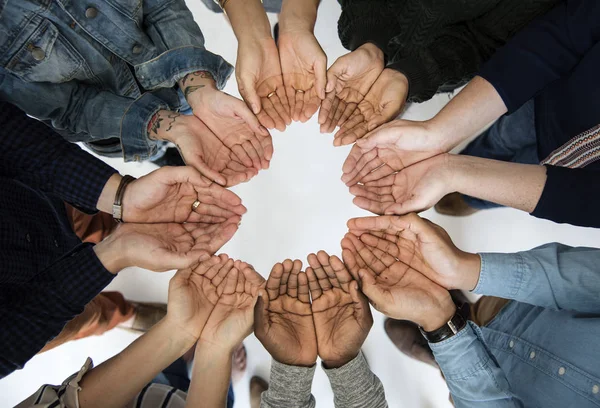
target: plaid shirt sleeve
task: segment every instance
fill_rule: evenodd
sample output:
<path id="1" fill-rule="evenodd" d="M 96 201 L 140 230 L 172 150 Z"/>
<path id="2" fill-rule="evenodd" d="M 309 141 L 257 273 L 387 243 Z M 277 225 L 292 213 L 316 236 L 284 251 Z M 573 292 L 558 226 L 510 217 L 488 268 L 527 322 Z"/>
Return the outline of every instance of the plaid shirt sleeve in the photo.
<path id="1" fill-rule="evenodd" d="M 59 334 L 65 324 L 81 313 L 86 305 L 111 282 L 115 276 L 106 270 L 95 254 L 92 244 L 82 243 L 40 273 L 33 279 L 23 284 L 11 284 L 3 285 L 0 295 L 0 379 L 16 369 L 22 368 L 26 362 L 42 349 L 47 342 Z"/>
<path id="2" fill-rule="evenodd" d="M 53 193 L 86 213 L 95 213 L 97 201 L 108 179 L 117 171 L 81 149 L 76 145 L 68 142 L 46 125 L 25 115 L 20 109 L 8 103 L 0 102 L 0 174 L 10 178 L 16 179 L 43 191 Z"/>

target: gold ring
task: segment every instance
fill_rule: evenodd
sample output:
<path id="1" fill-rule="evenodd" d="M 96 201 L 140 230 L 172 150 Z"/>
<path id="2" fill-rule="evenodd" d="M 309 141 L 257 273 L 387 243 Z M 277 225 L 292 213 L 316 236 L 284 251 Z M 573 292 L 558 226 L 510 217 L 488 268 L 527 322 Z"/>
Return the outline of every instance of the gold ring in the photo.
<path id="1" fill-rule="evenodd" d="M 296 93 L 300 93 L 303 94 L 306 92 L 303 90 L 298 89 L 297 88 Z"/>
<path id="2" fill-rule="evenodd" d="M 191 207 L 192 207 L 192 211 L 194 211 L 198 208 L 201 203 L 199 200 L 195 200 Z"/>
<path id="3" fill-rule="evenodd" d="M 272 92 L 267 95 L 267 98 L 271 98 L 272 96 L 276 94 L 276 91 L 274 91 Z"/>

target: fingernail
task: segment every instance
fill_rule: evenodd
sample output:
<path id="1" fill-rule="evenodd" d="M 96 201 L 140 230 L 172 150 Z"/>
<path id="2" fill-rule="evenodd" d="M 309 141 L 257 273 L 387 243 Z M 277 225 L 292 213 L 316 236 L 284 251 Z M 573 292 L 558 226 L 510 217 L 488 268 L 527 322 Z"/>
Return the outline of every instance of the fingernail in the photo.
<path id="1" fill-rule="evenodd" d="M 260 111 L 259 107 L 255 104 L 252 104 L 252 109 L 254 114 L 258 114 Z"/>
<path id="2" fill-rule="evenodd" d="M 267 134 L 268 132 L 268 131 L 264 126 L 260 126 L 260 129 L 262 133 Z"/>

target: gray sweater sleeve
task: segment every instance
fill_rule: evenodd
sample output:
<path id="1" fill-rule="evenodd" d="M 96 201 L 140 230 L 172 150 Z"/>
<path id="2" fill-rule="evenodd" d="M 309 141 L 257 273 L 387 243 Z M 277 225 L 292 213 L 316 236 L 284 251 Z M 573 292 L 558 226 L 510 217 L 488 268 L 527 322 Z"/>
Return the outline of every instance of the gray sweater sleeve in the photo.
<path id="1" fill-rule="evenodd" d="M 334 396 L 335 408 L 386 408 L 388 407 L 383 386 L 378 377 L 371 371 L 361 351 L 357 357 L 342 367 L 335 369 L 324 369 L 330 381 Z"/>
<path id="2" fill-rule="evenodd" d="M 261 395 L 261 408 L 315 408 L 315 400 L 311 392 L 311 388 L 316 366 L 316 364 L 309 368 L 305 367 L 291 366 L 280 363 L 273 359 L 271 367 L 271 372 L 269 388 Z"/>

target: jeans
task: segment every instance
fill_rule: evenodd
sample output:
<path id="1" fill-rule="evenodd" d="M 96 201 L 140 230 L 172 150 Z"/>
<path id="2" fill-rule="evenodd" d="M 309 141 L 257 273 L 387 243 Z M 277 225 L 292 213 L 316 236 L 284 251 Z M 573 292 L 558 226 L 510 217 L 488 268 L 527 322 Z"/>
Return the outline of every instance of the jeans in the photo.
<path id="1" fill-rule="evenodd" d="M 266 11 L 272 13 L 280 13 L 282 4 L 282 0 L 263 0 L 263 5 Z M 221 13 L 223 12 L 219 5 L 213 0 L 201 0 L 206 6 L 210 10 L 217 13 Z"/>
<path id="2" fill-rule="evenodd" d="M 188 391 L 190 384 L 190 380 L 188 374 L 188 364 L 181 357 L 161 372 L 150 382 L 167 385 L 188 393 Z M 230 382 L 227 398 L 227 408 L 233 408 L 234 402 L 233 385 Z"/>
<path id="3" fill-rule="evenodd" d="M 510 115 L 505 115 L 500 118 L 487 130 L 470 143 L 460 154 L 483 158 L 523 164 L 540 164 L 537 148 L 537 138 L 535 126 L 534 100 L 532 99 Z M 483 200 L 468 196 L 462 196 L 467 204 L 473 208 L 482 209 L 501 207 L 500 205 Z"/>

